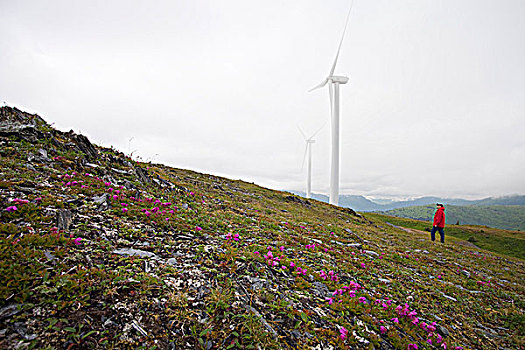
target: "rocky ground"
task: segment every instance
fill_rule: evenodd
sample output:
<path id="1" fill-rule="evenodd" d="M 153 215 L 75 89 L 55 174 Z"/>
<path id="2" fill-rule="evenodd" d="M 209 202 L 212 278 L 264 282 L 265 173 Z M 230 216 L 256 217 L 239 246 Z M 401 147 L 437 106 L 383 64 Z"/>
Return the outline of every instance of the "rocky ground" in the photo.
<path id="1" fill-rule="evenodd" d="M 424 235 L 378 224 L 352 211 L 246 183 L 159 165 L 136 162 L 117 150 L 98 147 L 82 135 L 54 130 L 42 118 L 7 107 L 0 108 L 0 275 L 0 347 L 7 349 L 128 349 L 270 349 L 290 348 L 327 349 L 516 349 L 525 347 L 524 261 L 461 245 L 432 243 Z"/>

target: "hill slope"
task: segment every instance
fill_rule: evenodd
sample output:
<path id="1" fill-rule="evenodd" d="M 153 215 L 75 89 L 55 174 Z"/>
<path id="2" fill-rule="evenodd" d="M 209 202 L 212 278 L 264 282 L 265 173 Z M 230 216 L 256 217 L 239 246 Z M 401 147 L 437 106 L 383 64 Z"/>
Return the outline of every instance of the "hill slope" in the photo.
<path id="1" fill-rule="evenodd" d="M 473 249 L 453 242 L 442 245 L 429 242 L 427 237 L 370 221 L 350 210 L 245 183 L 155 164 L 136 163 L 116 150 L 96 147 L 81 135 L 54 130 L 39 117 L 5 107 L 0 110 L 0 274 L 0 348 L 72 349 L 76 348 L 243 349 L 296 348 L 330 349 L 334 348 L 427 349 L 446 343 L 448 348 L 519 348 L 524 346 L 524 262 Z"/>
<path id="2" fill-rule="evenodd" d="M 525 206 L 521 205 L 490 205 L 468 206 L 458 206 L 450 205 L 446 207 L 446 223 L 450 225 L 458 222 L 462 224 L 473 225 L 481 225 L 510 230 L 525 230 Z M 414 206 L 386 211 L 385 214 L 395 216 L 430 221 L 433 217 L 435 210 L 435 206 Z"/>

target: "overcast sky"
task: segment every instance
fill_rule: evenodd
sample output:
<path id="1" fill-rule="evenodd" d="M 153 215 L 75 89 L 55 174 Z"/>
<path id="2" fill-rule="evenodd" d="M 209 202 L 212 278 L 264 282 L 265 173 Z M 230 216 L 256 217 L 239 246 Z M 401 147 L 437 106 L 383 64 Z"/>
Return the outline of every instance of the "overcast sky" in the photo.
<path id="1" fill-rule="evenodd" d="M 70 1 L 40 1 L 0 0 L 0 99 L 10 105 L 40 115 L 60 129 L 85 133 L 92 141 L 168 165 L 249 181 L 275 189 L 305 190 L 306 171 L 301 169 L 305 143 L 296 126 L 310 134 L 322 126 L 313 149 L 313 192 L 328 193 L 330 161 L 330 128 L 328 88 L 307 92 L 327 76 L 336 53 L 350 0 L 279 0 Z M 472 198 L 525 193 L 525 0 L 355 0 L 336 72 L 351 78 L 348 84 L 341 86 L 341 193 L 380 197 L 429 195 Z"/>

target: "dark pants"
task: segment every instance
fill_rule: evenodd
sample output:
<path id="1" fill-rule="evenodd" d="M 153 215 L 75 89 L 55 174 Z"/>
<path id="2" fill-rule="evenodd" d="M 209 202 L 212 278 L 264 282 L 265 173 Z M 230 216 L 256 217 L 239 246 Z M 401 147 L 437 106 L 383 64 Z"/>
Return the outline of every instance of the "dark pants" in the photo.
<path id="1" fill-rule="evenodd" d="M 431 233 L 431 240 L 434 241 L 435 241 L 435 232 L 438 231 L 439 231 L 441 238 L 441 243 L 444 243 L 444 237 L 445 237 L 444 233 L 444 229 L 440 227 L 436 227 L 436 226 L 432 228 Z"/>

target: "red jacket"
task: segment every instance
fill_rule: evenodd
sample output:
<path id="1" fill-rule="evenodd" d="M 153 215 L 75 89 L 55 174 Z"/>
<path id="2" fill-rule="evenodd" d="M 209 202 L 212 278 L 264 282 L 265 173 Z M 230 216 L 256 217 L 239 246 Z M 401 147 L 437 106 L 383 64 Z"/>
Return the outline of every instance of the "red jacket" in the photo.
<path id="1" fill-rule="evenodd" d="M 434 216 L 434 218 L 433 225 L 438 227 L 443 228 L 445 227 L 445 218 L 444 207 L 439 207 L 436 212 Z"/>

